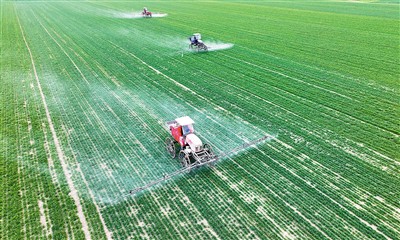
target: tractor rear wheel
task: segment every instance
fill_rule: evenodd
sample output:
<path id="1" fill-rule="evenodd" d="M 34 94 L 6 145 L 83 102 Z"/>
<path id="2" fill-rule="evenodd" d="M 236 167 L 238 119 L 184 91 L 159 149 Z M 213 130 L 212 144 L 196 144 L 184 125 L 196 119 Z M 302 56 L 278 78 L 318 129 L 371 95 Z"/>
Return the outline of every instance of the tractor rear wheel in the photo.
<path id="1" fill-rule="evenodd" d="M 166 138 L 165 142 L 166 146 L 166 148 L 168 152 L 171 156 L 173 158 L 177 157 L 176 156 L 176 152 L 175 145 L 174 141 L 170 138 Z"/>

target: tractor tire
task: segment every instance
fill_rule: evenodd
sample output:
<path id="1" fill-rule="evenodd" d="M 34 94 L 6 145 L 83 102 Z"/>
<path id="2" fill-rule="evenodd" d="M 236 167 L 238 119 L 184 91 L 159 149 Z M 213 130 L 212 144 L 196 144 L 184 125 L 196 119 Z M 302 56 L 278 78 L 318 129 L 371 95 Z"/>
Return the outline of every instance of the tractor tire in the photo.
<path id="1" fill-rule="evenodd" d="M 186 154 L 182 149 L 179 153 L 179 159 L 183 168 L 186 168 L 190 166 L 190 158 L 188 154 Z"/>
<path id="2" fill-rule="evenodd" d="M 166 148 L 171 157 L 174 158 L 176 157 L 176 153 L 175 142 L 170 138 L 166 138 L 165 142 Z"/>
<path id="3" fill-rule="evenodd" d="M 204 148 L 210 155 L 214 155 L 211 145 L 210 145 L 207 143 L 206 142 L 203 146 L 203 150 Z"/>
<path id="4" fill-rule="evenodd" d="M 203 43 L 199 43 L 197 47 L 198 49 L 198 51 L 203 50 L 204 51 L 208 51 L 208 50 L 207 46 Z"/>

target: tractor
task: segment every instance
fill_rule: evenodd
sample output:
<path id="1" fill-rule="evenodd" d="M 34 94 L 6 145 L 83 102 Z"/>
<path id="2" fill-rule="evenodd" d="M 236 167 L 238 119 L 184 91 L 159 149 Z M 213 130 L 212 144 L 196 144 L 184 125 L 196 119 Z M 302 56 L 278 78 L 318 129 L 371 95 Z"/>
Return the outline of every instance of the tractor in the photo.
<path id="1" fill-rule="evenodd" d="M 191 49 L 195 49 L 199 52 L 200 51 L 208 51 L 208 47 L 205 45 L 201 39 L 201 34 L 199 33 L 194 33 L 193 35 L 189 37 L 190 43 L 189 48 Z"/>
<path id="2" fill-rule="evenodd" d="M 187 168 L 190 170 L 193 166 L 201 164 L 212 161 L 216 157 L 213 152 L 211 147 L 208 143 L 203 144 L 201 140 L 194 133 L 195 131 L 193 126 L 194 122 L 190 117 L 184 116 L 176 119 L 172 121 L 168 121 L 166 124 L 169 130 L 172 137 L 168 137 L 165 142 L 167 151 L 168 151 L 172 158 L 175 158 L 177 153 L 176 146 L 177 145 L 181 146 L 178 152 L 178 159 L 180 160 L 182 167 Z"/>
<path id="3" fill-rule="evenodd" d="M 152 12 L 148 11 L 146 7 L 144 7 L 142 12 L 142 16 L 146 18 L 148 17 L 152 17 Z"/>

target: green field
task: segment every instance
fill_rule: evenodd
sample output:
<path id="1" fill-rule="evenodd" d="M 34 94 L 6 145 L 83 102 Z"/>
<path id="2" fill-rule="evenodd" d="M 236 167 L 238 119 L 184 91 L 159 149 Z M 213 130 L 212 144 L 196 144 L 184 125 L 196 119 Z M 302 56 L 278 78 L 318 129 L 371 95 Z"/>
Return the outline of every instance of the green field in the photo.
<path id="1" fill-rule="evenodd" d="M 0 239 L 344 239 L 400 239 L 400 26 L 398 1 L 147 1 L 5 1 L 1 0 L 0 175 Z M 194 119 L 198 136 L 219 154 L 265 135 L 272 135 L 272 139 L 221 161 L 213 168 L 205 167 L 180 176 L 135 196 L 130 196 L 128 191 L 181 168 L 179 160 L 170 158 L 163 144 L 169 135 L 164 122 L 186 115 Z M 188 50 L 188 36 L 199 31 L 211 51 L 198 53 Z M 168 14 L 164 17 L 142 18 L 133 17 L 145 6 L 152 12 Z"/>

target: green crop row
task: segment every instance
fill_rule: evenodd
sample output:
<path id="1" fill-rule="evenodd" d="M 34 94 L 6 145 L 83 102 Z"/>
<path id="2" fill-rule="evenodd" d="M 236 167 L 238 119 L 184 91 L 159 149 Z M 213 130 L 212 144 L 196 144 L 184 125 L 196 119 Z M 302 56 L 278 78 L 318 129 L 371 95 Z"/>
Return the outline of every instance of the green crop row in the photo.
<path id="1" fill-rule="evenodd" d="M 0 239 L 35 238 L 85 238 L 79 210 L 71 192 L 71 183 L 75 187 L 92 239 L 104 239 L 109 231 L 114 239 L 191 239 L 274 239 L 278 238 L 325 239 L 360 239 L 399 238 L 398 164 L 399 106 L 398 102 L 399 50 L 395 43 L 398 38 L 398 10 L 394 4 L 366 4 L 347 2 L 311 2 L 297 1 L 279 2 L 257 1 L 173 2 L 1 2 L 1 74 L 2 78 L 0 132 L 1 216 Z M 223 160 L 213 168 L 205 167 L 180 176 L 135 196 L 130 195 L 128 191 L 181 168 L 179 160 L 170 158 L 164 147 L 164 141 L 169 135 L 164 122 L 187 114 L 195 120 L 196 134 L 219 154 L 267 134 L 274 136 L 272 140 Z M 202 33 L 204 42 L 213 48 L 230 43 L 233 48 L 197 54 L 188 50 L 187 37 L 194 32 Z M 153 12 L 169 13 L 167 17 L 146 19 L 131 17 L 145 5 Z M 58 156 L 61 148 L 67 170 Z M 38 78 L 33 71 L 30 50 Z"/>

